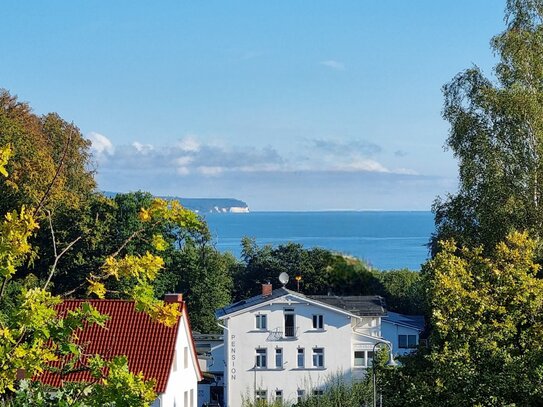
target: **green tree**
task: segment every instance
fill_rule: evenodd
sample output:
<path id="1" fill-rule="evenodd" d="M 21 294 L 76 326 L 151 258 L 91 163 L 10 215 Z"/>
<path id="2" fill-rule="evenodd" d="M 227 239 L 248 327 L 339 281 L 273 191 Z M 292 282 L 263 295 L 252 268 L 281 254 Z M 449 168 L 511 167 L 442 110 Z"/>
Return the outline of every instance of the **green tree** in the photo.
<path id="1" fill-rule="evenodd" d="M 390 373 L 384 386 L 388 405 L 447 406 L 541 406 L 543 401 L 543 280 L 537 277 L 540 267 L 535 261 L 536 241 L 529 239 L 527 233 L 513 232 L 486 255 L 482 247 L 471 248 L 459 247 L 452 241 L 444 242 L 438 254 L 424 268 L 425 276 L 428 280 L 429 298 L 433 331 L 430 340 L 431 348 L 422 350 L 416 356 L 405 358 L 403 366 Z"/>
<path id="2" fill-rule="evenodd" d="M 100 314 L 88 303 L 62 317 L 56 315 L 55 306 L 62 301 L 61 297 L 53 295 L 50 290 L 50 283 L 57 270 L 58 261 L 80 238 L 74 240 L 61 249 L 55 235 L 50 213 L 46 216 L 39 216 L 43 211 L 47 196 L 53 190 L 52 186 L 45 189 L 45 194 L 36 205 L 7 212 L 0 224 L 0 277 L 2 282 L 0 292 L 0 402 L 7 405 L 82 406 L 114 405 L 121 406 L 147 406 L 155 398 L 152 381 L 146 381 L 141 374 L 135 374 L 129 371 L 126 359 L 120 355 L 107 360 L 98 355 L 86 355 L 85 346 L 77 343 L 77 331 L 88 325 L 98 324 L 102 326 L 108 317 Z M 125 240 L 115 252 L 107 255 L 102 266 L 86 277 L 88 293 L 103 298 L 109 291 L 104 283 L 110 280 L 130 280 L 129 284 L 123 294 L 135 301 L 135 307 L 160 322 L 172 326 L 181 314 L 177 304 L 167 304 L 155 298 L 152 284 L 163 268 L 164 260 L 151 252 L 122 254 L 122 250 L 139 234 L 137 230 Z M 178 229 L 201 230 L 206 227 L 195 214 L 183 208 L 179 203 L 153 199 L 147 207 L 140 208 L 138 216 L 142 223 L 152 225 L 175 224 Z M 44 282 L 30 276 L 23 280 L 16 278 L 17 270 L 35 258 L 37 252 L 30 241 L 44 224 L 50 228 L 54 257 L 53 265 L 47 269 L 48 277 Z M 21 376 L 30 379 L 48 370 L 61 374 L 83 368 L 88 369 L 96 381 L 92 383 L 71 384 L 59 389 L 48 389 L 36 383 L 30 385 L 27 380 L 21 380 Z M 7 177 L 10 157 L 17 157 L 10 146 L 0 147 L 0 175 Z M 154 234 L 148 243 L 157 251 L 164 251 L 166 247 L 165 239 L 159 234 Z M 57 360 L 63 360 L 60 372 L 50 364 Z M 79 365 L 84 355 L 86 363 Z M 56 175 L 51 182 L 56 182 Z"/>
<path id="3" fill-rule="evenodd" d="M 443 115 L 451 124 L 447 145 L 459 162 L 459 192 L 436 200 L 433 207 L 437 229 L 433 242 L 433 251 L 437 251 L 437 242 L 451 238 L 462 244 L 476 246 L 480 244 L 490 250 L 512 230 L 528 230 L 534 238 L 540 236 L 543 223 L 542 199 L 543 187 L 543 45 L 543 2 L 539 0 L 508 0 L 506 8 L 506 30 L 492 39 L 491 45 L 499 60 L 494 70 L 495 80 L 489 79 L 475 66 L 460 73 L 444 88 L 445 101 Z"/>
<path id="4" fill-rule="evenodd" d="M 76 208 L 83 204 L 93 192 L 96 186 L 91 169 L 90 142 L 83 138 L 78 128 L 62 119 L 55 113 L 39 116 L 34 114 L 28 104 L 19 101 L 5 90 L 0 90 L 0 146 L 12 145 L 13 156 L 6 167 L 11 177 L 0 179 L 0 214 L 18 208 L 22 205 L 37 206 L 43 198 L 42 206 L 53 211 L 59 207 Z"/>
<path id="5" fill-rule="evenodd" d="M 233 287 L 232 270 L 236 268 L 238 264 L 237 260 L 230 254 L 223 254 L 219 252 L 207 242 L 199 243 L 189 240 L 181 249 L 175 252 L 170 265 L 170 273 L 163 273 L 170 278 L 176 278 L 174 291 L 183 293 L 188 307 L 192 329 L 199 332 L 206 333 L 220 332 L 215 315 L 216 310 L 231 303 L 232 299 L 231 295 Z"/>
<path id="6" fill-rule="evenodd" d="M 427 314 L 427 307 L 425 300 L 425 283 L 420 273 L 406 269 L 378 272 L 374 273 L 375 277 L 380 283 L 379 288 L 372 293 L 381 295 L 386 298 L 387 310 L 407 314 Z"/>

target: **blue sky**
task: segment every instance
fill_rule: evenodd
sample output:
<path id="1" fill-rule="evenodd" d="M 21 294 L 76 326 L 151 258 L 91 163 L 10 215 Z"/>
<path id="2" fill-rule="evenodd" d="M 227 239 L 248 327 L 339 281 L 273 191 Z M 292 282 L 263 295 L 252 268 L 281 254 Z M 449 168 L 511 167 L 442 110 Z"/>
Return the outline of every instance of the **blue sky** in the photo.
<path id="1" fill-rule="evenodd" d="M 194 197 L 235 197 L 246 201 L 253 210 L 316 210 L 339 209 L 429 210 L 434 197 L 456 189 L 456 162 L 443 148 L 449 126 L 441 119 L 442 98 L 441 87 L 460 71 L 475 64 L 491 75 L 494 58 L 489 46 L 490 38 L 504 29 L 502 0 L 270 1 L 88 1 L 7 1 L 2 4 L 0 86 L 28 101 L 38 114 L 54 111 L 79 126 L 83 134 L 92 140 L 99 187 L 113 191 L 147 190 L 155 194 Z"/>

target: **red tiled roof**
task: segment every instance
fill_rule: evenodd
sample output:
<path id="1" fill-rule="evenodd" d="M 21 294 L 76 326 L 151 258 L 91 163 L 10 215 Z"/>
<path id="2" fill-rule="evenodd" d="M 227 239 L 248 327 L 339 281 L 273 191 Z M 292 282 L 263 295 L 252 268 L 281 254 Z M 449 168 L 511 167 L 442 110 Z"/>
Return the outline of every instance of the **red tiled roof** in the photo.
<path id="1" fill-rule="evenodd" d="M 110 316 L 104 328 L 97 325 L 86 327 L 81 331 L 76 332 L 79 338 L 78 343 L 84 347 L 84 354 L 98 354 L 106 359 L 122 355 L 127 356 L 130 371 L 136 373 L 142 372 L 146 379 L 152 379 L 156 380 L 155 391 L 162 394 L 165 390 L 172 365 L 180 318 L 173 327 L 168 327 L 152 320 L 146 313 L 135 310 L 133 301 L 117 300 L 66 300 L 56 308 L 60 316 L 71 310 L 78 308 L 83 302 L 88 302 L 101 313 Z M 60 387 L 63 381 L 85 381 L 92 382 L 93 378 L 85 371 L 62 375 L 46 372 L 36 379 L 53 387 Z M 182 313 L 186 315 L 186 308 L 182 302 Z M 188 323 L 188 318 L 183 316 Z M 191 328 L 187 323 L 187 329 Z"/>

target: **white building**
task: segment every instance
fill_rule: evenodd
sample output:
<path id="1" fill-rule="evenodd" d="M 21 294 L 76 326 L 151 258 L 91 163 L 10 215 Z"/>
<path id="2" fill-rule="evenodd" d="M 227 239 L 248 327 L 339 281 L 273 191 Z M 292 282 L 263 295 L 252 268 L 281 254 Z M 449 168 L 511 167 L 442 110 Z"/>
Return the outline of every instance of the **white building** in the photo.
<path id="1" fill-rule="evenodd" d="M 198 384 L 198 407 L 204 405 L 224 405 L 224 373 L 225 369 L 224 350 L 224 342 L 223 335 L 194 333 L 193 336 L 200 365 L 200 368 L 203 373 L 204 378 Z"/>
<path id="2" fill-rule="evenodd" d="M 164 301 L 177 304 L 181 314 L 174 326 L 168 327 L 153 320 L 146 313 L 136 311 L 134 301 L 118 300 L 66 300 L 57 307 L 57 313 L 62 314 L 80 307 L 82 303 L 89 303 L 101 313 L 109 316 L 104 328 L 97 325 L 86 327 L 78 332 L 78 343 L 82 344 L 85 354 L 99 354 L 104 358 L 109 359 L 120 354 L 127 357 L 130 371 L 137 373 L 142 372 L 145 379 L 155 381 L 154 389 L 158 396 L 152 407 L 197 407 L 197 382 L 202 379 L 191 331 L 186 304 L 183 300 L 181 294 L 166 294 Z M 85 369 L 62 376 L 48 372 L 36 379 L 54 387 L 61 387 L 64 381 L 91 382 L 95 380 Z M 58 361 L 57 364 L 61 365 L 63 361 Z"/>
<path id="3" fill-rule="evenodd" d="M 403 355 L 411 352 L 419 346 L 420 340 L 420 336 L 425 327 L 424 317 L 417 315 L 405 315 L 389 311 L 381 320 L 382 324 L 381 329 L 382 336 L 392 343 L 395 355 Z"/>
<path id="4" fill-rule="evenodd" d="M 339 377 L 347 381 L 362 377 L 372 361 L 374 345 L 385 340 L 381 336 L 381 318 L 387 314 L 380 296 L 361 297 L 307 296 L 282 288 L 273 290 L 270 284 L 264 284 L 262 294 L 217 310 L 217 316 L 224 329 L 225 373 L 225 406 L 240 407 L 244 399 L 265 399 L 271 402 L 277 399 L 294 403 L 301 397 L 322 392 L 331 379 Z"/>

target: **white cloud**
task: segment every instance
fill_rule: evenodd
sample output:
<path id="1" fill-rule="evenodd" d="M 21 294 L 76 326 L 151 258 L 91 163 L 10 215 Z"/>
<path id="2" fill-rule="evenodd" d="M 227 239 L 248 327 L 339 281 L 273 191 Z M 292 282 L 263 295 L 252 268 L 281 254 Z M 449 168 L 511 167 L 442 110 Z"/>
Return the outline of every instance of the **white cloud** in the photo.
<path id="1" fill-rule="evenodd" d="M 154 150 L 154 146 L 150 144 L 143 144 L 137 141 L 135 141 L 132 145 L 137 151 L 143 154 L 146 154 Z"/>
<path id="2" fill-rule="evenodd" d="M 175 160 L 176 164 L 180 166 L 185 167 L 190 164 L 194 161 L 194 158 L 190 156 L 183 156 L 179 157 Z"/>
<path id="3" fill-rule="evenodd" d="M 197 152 L 199 151 L 201 146 L 199 142 L 197 141 L 195 137 L 189 135 L 180 140 L 179 141 L 177 145 L 182 151 L 189 152 Z"/>
<path id="4" fill-rule="evenodd" d="M 197 169 L 200 174 L 208 176 L 216 176 L 221 174 L 224 170 L 224 168 L 216 166 L 201 166 L 197 168 Z"/>
<path id="5" fill-rule="evenodd" d="M 388 173 L 392 172 L 380 163 L 374 160 L 368 159 L 357 159 L 347 163 L 338 165 L 334 168 L 339 171 L 361 171 L 381 173 Z"/>
<path id="6" fill-rule="evenodd" d="M 344 63 L 334 60 L 327 60 L 319 62 L 321 63 L 319 64 L 322 65 L 332 69 L 340 71 L 344 71 L 345 70 L 345 66 Z"/>
<path id="7" fill-rule="evenodd" d="M 115 148 L 111 141 L 105 136 L 101 134 L 95 132 L 91 132 L 87 134 L 87 138 L 91 141 L 91 150 L 95 152 L 99 156 L 108 155 L 112 156 L 115 152 Z"/>
<path id="8" fill-rule="evenodd" d="M 176 170 L 177 174 L 184 176 L 190 174 L 190 170 L 186 167 L 178 167 Z"/>

